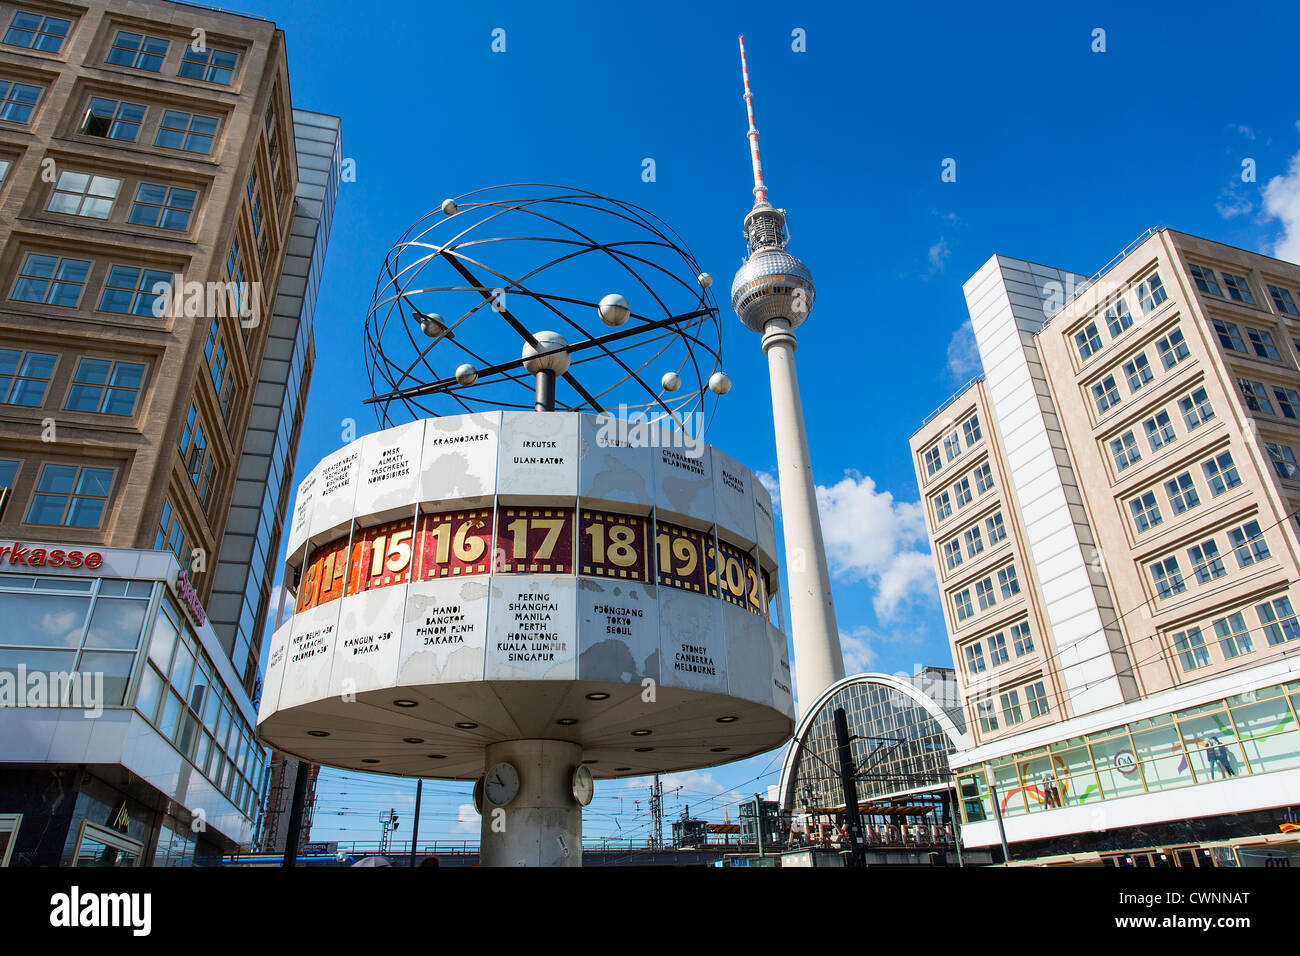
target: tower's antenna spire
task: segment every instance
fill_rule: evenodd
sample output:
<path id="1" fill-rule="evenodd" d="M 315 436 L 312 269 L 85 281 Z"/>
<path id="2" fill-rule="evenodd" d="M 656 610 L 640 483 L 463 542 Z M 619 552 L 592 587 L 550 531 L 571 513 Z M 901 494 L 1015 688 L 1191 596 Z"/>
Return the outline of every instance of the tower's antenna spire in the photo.
<path id="1" fill-rule="evenodd" d="M 759 145 L 759 134 L 755 126 L 753 106 L 753 95 L 750 88 L 743 35 L 739 35 L 739 40 L 746 106 L 748 118 L 748 138 L 750 142 L 754 182 L 755 206 L 768 205 L 767 188 L 764 182 Z"/>

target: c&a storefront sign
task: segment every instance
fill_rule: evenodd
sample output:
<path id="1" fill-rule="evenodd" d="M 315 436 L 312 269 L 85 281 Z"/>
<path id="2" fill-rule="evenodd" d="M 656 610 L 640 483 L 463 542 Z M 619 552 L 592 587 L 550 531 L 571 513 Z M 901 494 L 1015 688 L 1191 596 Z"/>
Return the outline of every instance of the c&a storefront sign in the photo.
<path id="1" fill-rule="evenodd" d="M 25 546 L 20 541 L 5 545 L 0 545 L 0 565 L 30 567 L 45 567 L 95 570 L 101 567 L 104 559 L 102 552 Z"/>

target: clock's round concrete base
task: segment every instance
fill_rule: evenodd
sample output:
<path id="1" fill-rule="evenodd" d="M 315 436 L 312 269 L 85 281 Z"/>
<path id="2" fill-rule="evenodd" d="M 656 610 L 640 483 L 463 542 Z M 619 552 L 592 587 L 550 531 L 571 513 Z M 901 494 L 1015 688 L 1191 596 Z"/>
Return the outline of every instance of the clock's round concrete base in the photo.
<path id="1" fill-rule="evenodd" d="M 583 760 L 583 749 L 575 743 L 558 740 L 511 740 L 488 744 L 485 753 L 480 862 L 482 866 L 580 866 L 582 861 L 582 808 L 572 795 L 572 775 Z M 493 768 L 503 762 L 511 764 L 519 774 L 519 792 L 503 807 L 494 806 L 490 798 Z"/>

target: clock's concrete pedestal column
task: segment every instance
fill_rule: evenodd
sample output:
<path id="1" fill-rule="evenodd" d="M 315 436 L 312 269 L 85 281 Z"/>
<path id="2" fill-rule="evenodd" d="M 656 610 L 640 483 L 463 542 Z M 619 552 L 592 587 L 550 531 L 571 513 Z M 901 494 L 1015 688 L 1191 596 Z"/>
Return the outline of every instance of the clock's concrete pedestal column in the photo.
<path id="1" fill-rule="evenodd" d="M 551 740 L 517 740 L 490 744 L 486 750 L 480 858 L 482 866 L 580 866 L 582 861 L 582 809 L 572 794 L 573 773 L 582 762 L 582 747 L 571 742 Z M 494 789 L 501 790 L 496 776 L 509 785 L 508 775 L 494 774 L 494 768 L 503 763 L 513 766 L 519 775 L 518 792 L 504 807 L 493 804 Z"/>

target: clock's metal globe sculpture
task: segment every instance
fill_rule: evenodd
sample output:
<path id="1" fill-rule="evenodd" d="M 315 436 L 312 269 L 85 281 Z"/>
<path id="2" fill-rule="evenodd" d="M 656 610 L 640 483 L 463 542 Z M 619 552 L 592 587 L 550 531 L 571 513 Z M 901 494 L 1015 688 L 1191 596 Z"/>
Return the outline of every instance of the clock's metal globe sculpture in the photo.
<path id="1" fill-rule="evenodd" d="M 570 366 L 556 374 L 553 402 L 559 410 L 640 412 L 668 423 L 684 423 L 697 413 L 708 423 L 717 400 L 707 383 L 722 368 L 720 322 L 709 278 L 679 236 L 656 215 L 636 205 L 573 187 L 544 184 L 512 184 L 476 190 L 447 200 L 413 225 L 388 252 L 365 319 L 365 350 L 373 403 L 382 426 L 414 418 L 502 408 L 535 408 L 537 380 L 519 362 L 520 345 L 537 351 L 534 333 L 550 329 L 564 341 Z M 670 374 L 680 387 L 671 391 L 662 384 Z M 468 364 L 476 374 L 459 373 Z"/>

